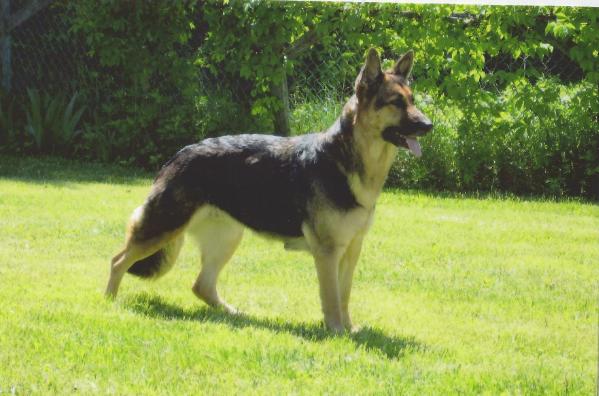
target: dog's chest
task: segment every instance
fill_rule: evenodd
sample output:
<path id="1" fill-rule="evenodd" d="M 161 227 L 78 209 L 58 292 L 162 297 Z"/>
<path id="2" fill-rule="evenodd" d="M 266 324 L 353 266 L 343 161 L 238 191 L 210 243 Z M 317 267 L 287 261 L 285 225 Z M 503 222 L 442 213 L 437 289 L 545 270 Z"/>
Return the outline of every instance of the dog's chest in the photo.
<path id="1" fill-rule="evenodd" d="M 396 148 L 387 144 L 376 145 L 372 144 L 368 147 L 362 149 L 362 159 L 364 167 L 362 172 L 358 173 L 352 173 L 348 175 L 348 183 L 353 194 L 360 205 L 366 208 L 373 208 L 381 192 L 393 161 L 397 152 Z"/>
<path id="2" fill-rule="evenodd" d="M 324 242 L 340 246 L 346 246 L 356 235 L 365 233 L 371 225 L 375 208 L 369 209 L 361 207 L 350 210 L 322 210 L 317 213 L 313 213 L 313 217 L 310 222 L 310 228 L 313 234 L 319 239 Z"/>

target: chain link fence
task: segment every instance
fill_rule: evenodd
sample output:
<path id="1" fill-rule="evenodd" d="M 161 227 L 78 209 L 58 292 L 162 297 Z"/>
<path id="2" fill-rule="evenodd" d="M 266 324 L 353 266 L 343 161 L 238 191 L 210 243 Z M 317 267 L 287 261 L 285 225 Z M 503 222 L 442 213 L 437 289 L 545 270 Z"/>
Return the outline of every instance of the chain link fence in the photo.
<path id="1" fill-rule="evenodd" d="M 77 73 L 77 67 L 84 67 L 85 53 L 85 46 L 76 36 L 69 33 L 69 26 L 60 9 L 47 6 L 45 9 L 35 14 L 11 32 L 12 72 L 11 89 L 15 94 L 23 93 L 30 88 L 51 93 L 68 91 L 72 91 L 77 83 L 73 78 Z M 20 6 L 19 2 L 13 2 L 13 8 L 18 9 Z"/>

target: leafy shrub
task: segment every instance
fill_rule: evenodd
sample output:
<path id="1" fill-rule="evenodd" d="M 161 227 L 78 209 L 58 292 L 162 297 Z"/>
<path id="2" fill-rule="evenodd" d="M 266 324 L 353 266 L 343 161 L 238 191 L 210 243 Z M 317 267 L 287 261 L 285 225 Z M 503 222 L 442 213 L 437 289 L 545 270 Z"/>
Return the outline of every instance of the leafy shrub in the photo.
<path id="1" fill-rule="evenodd" d="M 327 130 L 334 122 L 340 114 L 344 103 L 338 96 L 333 95 L 321 97 L 311 96 L 303 96 L 297 96 L 292 98 L 294 104 L 290 119 L 291 129 L 296 134 L 300 134 L 318 132 Z"/>
<path id="2" fill-rule="evenodd" d="M 0 145 L 6 146 L 14 144 L 16 141 L 16 137 L 17 131 L 14 118 L 14 100 L 5 100 L 4 98 L 0 98 Z"/>
<path id="3" fill-rule="evenodd" d="M 84 0 L 60 3 L 74 39 L 84 41 L 87 54 L 75 79 L 87 109 L 81 120 L 84 129 L 77 146 L 79 156 L 155 168 L 182 146 L 208 136 L 236 132 L 272 130 L 271 115 L 280 105 L 269 88 L 286 74 L 292 94 L 292 126 L 295 134 L 326 129 L 339 113 L 343 98 L 351 94 L 353 83 L 367 47 L 378 47 L 386 64 L 410 47 L 416 51 L 414 85 L 419 104 L 436 124 L 433 133 L 423 139 L 424 159 L 418 161 L 402 151 L 395 163 L 388 183 L 395 186 L 459 190 L 505 190 L 520 193 L 599 196 L 599 132 L 597 128 L 599 65 L 599 10 L 590 8 L 457 6 L 451 5 L 341 4 L 285 2 L 135 2 Z M 0 139 L 8 140 L 6 132 Z"/>
<path id="4" fill-rule="evenodd" d="M 59 95 L 53 97 L 46 93 L 42 95 L 36 89 L 29 89 L 27 92 L 29 100 L 29 106 L 26 111 L 27 122 L 24 129 L 33 141 L 36 151 L 41 153 L 58 154 L 69 154 L 74 148 L 73 143 L 75 139 L 81 132 L 77 126 L 86 106 L 75 108 L 76 102 L 78 96 L 76 92 L 67 104 L 63 96 Z"/>
<path id="5" fill-rule="evenodd" d="M 433 120 L 435 127 L 432 133 L 422 139 L 423 159 L 418 160 L 406 154 L 400 155 L 393 166 L 389 182 L 394 186 L 457 190 L 495 190 L 510 191 L 521 194 L 583 195 L 592 196 L 596 194 L 599 159 L 599 132 L 596 127 L 597 92 L 593 84 L 584 82 L 565 86 L 552 79 L 543 79 L 534 84 L 522 80 L 493 99 L 485 98 L 479 105 L 479 111 L 464 111 L 451 102 L 442 102 L 422 107 Z"/>
<path id="6" fill-rule="evenodd" d="M 92 103 L 85 127 L 83 155 L 98 158 L 110 158 L 125 164 L 136 164 L 155 169 L 181 145 L 197 140 L 201 134 L 197 129 L 199 116 L 194 107 L 194 99 L 200 87 L 192 60 L 186 54 L 184 45 L 190 38 L 193 25 L 189 18 L 194 8 L 193 4 L 174 2 L 136 2 L 105 1 L 99 7 L 97 2 L 88 0 L 66 4 L 73 34 L 86 42 L 89 58 L 83 72 L 92 76 L 82 76 L 82 90 Z"/>
<path id="7" fill-rule="evenodd" d="M 387 64 L 407 48 L 415 48 L 417 60 L 414 71 L 416 92 L 422 93 L 423 108 L 435 121 L 434 133 L 422 140 L 427 148 L 422 162 L 402 152 L 394 165 L 388 185 L 453 190 L 505 190 L 523 194 L 582 195 L 599 197 L 598 172 L 597 88 L 599 60 L 596 48 L 599 44 L 599 11 L 587 8 L 488 7 L 401 5 L 362 5 L 261 3 L 208 7 L 204 63 L 215 70 L 225 70 L 228 75 L 240 74 L 261 87 L 267 87 L 283 64 L 291 78 L 291 86 L 307 100 L 297 100 L 291 121 L 296 133 L 324 129 L 335 116 L 326 111 L 329 96 L 349 95 L 365 49 L 370 46 L 377 46 Z M 262 111 L 269 111 L 268 91 L 258 89 L 251 92 Z M 309 51 L 295 51 L 313 38 Z M 320 121 L 310 121 L 311 115 Z"/>

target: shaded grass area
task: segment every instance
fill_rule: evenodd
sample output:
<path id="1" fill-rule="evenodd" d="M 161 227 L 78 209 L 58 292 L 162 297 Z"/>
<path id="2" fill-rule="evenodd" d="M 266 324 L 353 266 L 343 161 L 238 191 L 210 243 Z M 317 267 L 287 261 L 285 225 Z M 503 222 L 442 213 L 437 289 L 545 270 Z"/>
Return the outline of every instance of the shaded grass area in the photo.
<path id="1" fill-rule="evenodd" d="M 459 393 L 590 394 L 594 390 L 597 355 L 597 280 L 599 276 L 599 208 L 595 205 L 573 201 L 551 202 L 500 197 L 483 199 L 390 191 L 383 194 L 357 270 L 351 305 L 355 322 L 363 326 L 357 334 L 333 337 L 322 328 L 316 277 L 311 259 L 305 254 L 284 252 L 281 245 L 247 233 L 237 254 L 222 273 L 221 294 L 244 313 L 235 317 L 208 308 L 194 298 L 190 289 L 199 269 L 198 254 L 190 242 L 186 244 L 176 267 L 161 280 L 147 283 L 127 275 L 116 303 L 102 299 L 110 257 L 121 247 L 127 215 L 146 198 L 152 175 L 123 168 L 49 159 L 25 159 L 0 155 L 0 394 L 68 394 L 73 393 L 156 394 L 237 393 L 432 394 Z"/>
<path id="2" fill-rule="evenodd" d="M 300 323 L 286 322 L 279 319 L 262 318 L 242 313 L 235 315 L 231 315 L 222 311 L 205 307 L 190 309 L 186 309 L 171 303 L 166 302 L 162 298 L 145 294 L 139 294 L 131 297 L 125 301 L 125 306 L 133 311 L 150 317 L 171 320 L 185 320 L 205 322 L 223 323 L 234 328 L 244 328 L 248 327 L 265 329 L 275 332 L 283 332 L 312 341 L 320 341 L 337 337 L 330 332 L 326 330 L 322 324 L 314 323 Z M 375 349 L 383 353 L 389 358 L 397 358 L 402 356 L 406 350 L 421 350 L 425 346 L 415 341 L 414 337 L 402 338 L 390 336 L 378 329 L 369 327 L 362 327 L 357 332 L 347 335 L 347 338 L 352 340 L 358 348 Z"/>
<path id="3" fill-rule="evenodd" d="M 153 178 L 154 174 L 137 168 L 127 168 L 117 165 L 111 165 L 96 163 L 88 163 L 69 160 L 57 157 L 43 157 L 39 158 L 11 156 L 2 154 L 0 158 L 0 178 L 24 181 L 34 183 L 50 184 L 94 182 L 116 184 L 127 184 L 146 183 Z"/>

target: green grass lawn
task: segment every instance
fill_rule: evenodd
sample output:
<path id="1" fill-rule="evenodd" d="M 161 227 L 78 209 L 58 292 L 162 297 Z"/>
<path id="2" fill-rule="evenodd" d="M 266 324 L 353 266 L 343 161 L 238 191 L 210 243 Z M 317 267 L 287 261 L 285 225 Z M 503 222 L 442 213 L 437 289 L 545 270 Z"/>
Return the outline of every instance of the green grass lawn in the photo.
<path id="1" fill-rule="evenodd" d="M 220 284 L 222 296 L 245 313 L 237 318 L 209 309 L 193 296 L 190 288 L 199 270 L 199 257 L 192 244 L 186 244 L 175 268 L 158 282 L 145 282 L 126 275 L 115 303 L 102 298 L 111 258 L 122 245 L 127 217 L 147 194 L 152 176 L 116 167 L 80 164 L 52 159 L 37 160 L 0 156 L 0 394 L 247 394 L 455 394 L 593 394 L 597 364 L 597 281 L 599 277 L 599 207 L 593 204 L 492 198 L 478 199 L 386 191 L 379 201 L 375 223 L 367 237 L 356 275 L 351 304 L 354 322 L 364 327 L 357 335 L 331 336 L 322 327 L 315 270 L 308 254 L 284 252 L 282 245 L 247 233 L 241 247 L 223 272 Z"/>

